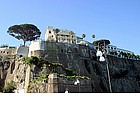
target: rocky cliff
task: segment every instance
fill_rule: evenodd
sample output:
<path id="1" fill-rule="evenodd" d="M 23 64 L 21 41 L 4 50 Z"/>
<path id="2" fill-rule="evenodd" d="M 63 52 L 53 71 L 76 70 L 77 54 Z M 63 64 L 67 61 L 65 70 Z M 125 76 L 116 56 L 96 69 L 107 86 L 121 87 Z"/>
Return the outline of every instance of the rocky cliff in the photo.
<path id="1" fill-rule="evenodd" d="M 109 68 L 111 81 L 112 91 L 115 92 L 140 92 L 140 61 L 124 59 L 120 58 L 112 57 L 113 56 L 108 56 L 109 64 Z M 108 81 L 107 74 L 106 63 L 105 63 L 100 62 L 96 63 L 96 75 L 98 75 L 98 78 L 100 81 L 99 85 L 103 92 L 109 91 L 108 86 Z"/>
<path id="2" fill-rule="evenodd" d="M 81 79 L 81 83 L 80 87 L 73 85 L 74 80 L 70 80 L 66 78 L 58 77 L 57 76 L 58 92 L 64 92 L 67 86 L 70 90 L 72 92 L 79 92 L 110 92 L 109 88 L 108 79 L 107 73 L 106 62 L 98 62 L 95 55 L 96 51 L 84 45 L 78 45 L 74 44 L 72 45 L 59 43 L 49 42 L 45 42 L 45 48 L 44 52 L 38 51 L 32 52 L 32 55 L 36 56 L 40 56 L 46 60 L 52 63 L 58 63 L 62 64 L 66 68 L 71 69 L 76 72 L 78 76 L 84 76 L 89 77 L 89 80 L 85 79 Z M 31 87 L 26 91 L 31 92 L 48 92 L 48 78 L 44 79 L 33 84 L 35 86 L 30 86 L 33 80 L 35 75 L 41 76 L 42 74 L 40 70 L 37 66 L 32 66 L 29 73 L 28 65 L 18 59 L 15 54 L 7 56 L 1 54 L 0 67 L 0 91 L 3 88 L 5 83 L 12 80 L 16 83 L 16 88 L 20 89 Z M 109 68 L 111 82 L 112 92 L 140 92 L 140 60 L 132 60 L 110 56 L 108 56 Z M 62 74 L 65 72 L 61 68 L 57 69 L 58 74 Z M 46 69 L 45 74 L 51 73 Z M 28 82 L 26 81 L 28 78 Z"/>

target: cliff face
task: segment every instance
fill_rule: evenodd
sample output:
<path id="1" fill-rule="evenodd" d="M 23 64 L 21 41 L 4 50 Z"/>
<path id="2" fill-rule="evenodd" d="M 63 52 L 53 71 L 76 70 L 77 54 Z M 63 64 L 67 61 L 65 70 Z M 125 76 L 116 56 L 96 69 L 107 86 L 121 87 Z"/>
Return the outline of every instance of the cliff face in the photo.
<path id="1" fill-rule="evenodd" d="M 70 46 L 72 47 L 65 46 L 62 44 L 57 44 L 59 45 L 53 44 L 46 44 L 45 52 L 46 57 L 44 57 L 48 60 L 51 60 L 51 56 L 53 56 L 53 61 L 55 62 L 59 62 L 68 67 L 76 71 L 79 75 L 83 75 L 87 76 L 91 78 L 91 82 L 92 92 L 110 92 L 109 88 L 108 77 L 107 73 L 106 62 L 100 62 L 95 59 L 95 51 L 91 49 L 90 49 L 86 46 L 76 45 Z M 140 92 L 140 61 L 138 60 L 133 60 L 121 58 L 114 57 L 112 56 L 108 56 L 109 68 L 111 83 L 113 93 L 114 92 Z M 51 51 L 52 49 L 53 47 L 53 51 Z"/>
<path id="2" fill-rule="evenodd" d="M 112 85 L 114 92 L 121 92 L 119 91 L 126 92 L 140 92 L 140 61 L 124 59 L 122 59 L 110 57 L 109 59 L 110 63 L 110 69 L 112 80 Z"/>
<path id="3" fill-rule="evenodd" d="M 109 64 L 109 68 L 111 81 L 112 91 L 115 92 L 140 92 L 140 61 L 136 61 L 132 60 L 118 58 L 110 56 L 108 56 Z M 101 62 L 97 64 L 97 66 L 96 70 L 98 67 L 99 73 L 96 74 L 100 77 L 97 78 L 100 79 L 100 87 L 103 91 L 104 92 L 109 90 L 108 87 L 108 81 L 107 74 L 106 63 L 101 63 Z"/>
<path id="4" fill-rule="evenodd" d="M 15 61 L 15 55 L 16 49 L 12 48 L 10 49 L 4 49 L 0 51 L 0 92 L 2 92 L 2 90 L 6 82 L 12 81 L 14 78 Z"/>
<path id="5" fill-rule="evenodd" d="M 86 76 L 90 78 L 90 80 L 81 80 L 81 84 L 79 87 L 74 85 L 74 80 L 69 80 L 65 78 L 57 78 L 58 92 L 64 92 L 68 86 L 71 92 L 86 92 L 86 87 L 88 92 L 110 92 L 109 88 L 108 79 L 107 73 L 106 62 L 100 62 L 96 60 L 96 54 L 95 50 L 91 49 L 86 46 L 80 45 L 73 45 L 58 43 L 49 43 L 45 42 L 45 48 L 44 52 L 38 51 L 32 52 L 32 55 L 38 56 L 42 57 L 48 61 L 58 63 L 62 63 L 65 68 L 69 68 L 77 72 L 79 76 Z M 132 60 L 110 56 L 108 56 L 109 68 L 111 83 L 113 93 L 114 92 L 140 92 L 140 61 Z M 29 73 L 28 66 L 22 62 L 17 60 L 16 55 L 9 54 L 9 56 L 1 55 L 0 66 L 0 89 L 2 89 L 5 83 L 12 80 L 16 83 L 16 88 L 21 89 L 25 88 L 27 89 L 29 85 L 26 83 L 31 83 L 34 78 L 33 75 L 41 75 L 40 68 L 32 66 Z M 40 82 L 40 81 L 32 85 L 29 92 L 48 92 L 49 86 L 47 79 Z M 63 73 L 60 67 L 58 72 Z M 46 69 L 46 74 L 49 74 L 47 70 Z M 26 81 L 28 78 L 28 82 Z"/>

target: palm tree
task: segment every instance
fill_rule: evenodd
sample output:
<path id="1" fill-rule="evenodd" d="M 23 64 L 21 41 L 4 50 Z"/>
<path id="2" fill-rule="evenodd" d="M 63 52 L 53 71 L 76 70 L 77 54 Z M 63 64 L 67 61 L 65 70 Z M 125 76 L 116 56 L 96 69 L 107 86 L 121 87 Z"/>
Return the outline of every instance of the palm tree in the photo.
<path id="1" fill-rule="evenodd" d="M 95 38 L 95 35 L 93 33 L 92 38 Z"/>
<path id="2" fill-rule="evenodd" d="M 132 56 L 128 51 L 127 55 L 130 60 Z"/>
<path id="3" fill-rule="evenodd" d="M 133 52 L 132 57 L 133 60 L 135 56 Z"/>
<path id="4" fill-rule="evenodd" d="M 86 36 L 86 34 L 82 34 L 82 38 L 85 38 Z"/>
<path id="5" fill-rule="evenodd" d="M 70 33 L 71 43 L 74 43 L 75 39 L 74 37 L 74 33 L 75 32 L 71 31 L 70 30 L 69 35 Z"/>

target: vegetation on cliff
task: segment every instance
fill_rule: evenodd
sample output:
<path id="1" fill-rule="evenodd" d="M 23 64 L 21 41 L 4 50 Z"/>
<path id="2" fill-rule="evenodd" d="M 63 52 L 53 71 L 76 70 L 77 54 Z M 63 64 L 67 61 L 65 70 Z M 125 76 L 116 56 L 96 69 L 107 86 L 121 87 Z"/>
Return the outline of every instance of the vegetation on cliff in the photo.
<path id="1" fill-rule="evenodd" d="M 57 76 L 68 78 L 66 79 L 71 79 L 75 78 L 74 79 L 78 78 L 85 79 L 89 79 L 88 77 L 84 76 L 78 76 L 76 72 L 69 68 L 65 68 L 62 64 L 58 63 L 52 63 L 42 58 L 39 58 L 35 56 L 30 56 L 32 57 L 23 57 L 21 60 L 26 64 L 31 65 L 29 66 L 35 65 L 35 66 L 40 68 L 41 74 L 41 76 L 36 79 L 34 79 L 30 84 L 30 88 L 31 86 L 31 85 L 37 82 L 41 82 L 42 81 L 47 80 L 49 73 L 45 73 L 43 70 L 44 67 L 48 68 L 51 74 L 52 73 L 56 73 L 59 75 Z M 58 68 L 62 68 L 63 72 L 64 71 L 63 73 L 59 73 L 58 70 Z"/>
<path id="2" fill-rule="evenodd" d="M 72 70 L 68 68 L 65 68 L 62 64 L 58 63 L 52 63 L 42 58 L 39 58 L 35 56 L 30 56 L 32 57 L 23 57 L 22 60 L 23 61 L 27 64 L 31 66 L 32 65 L 34 65 L 40 68 L 41 70 L 44 66 L 50 69 L 51 73 L 57 72 L 56 71 L 57 67 L 61 67 L 66 73 L 66 75 L 73 76 L 73 75 L 77 75 L 77 73 Z"/>
<path id="3" fill-rule="evenodd" d="M 14 93 L 15 88 L 16 90 L 15 84 L 12 80 L 11 82 L 6 83 L 3 89 L 3 92 L 6 93 Z"/>

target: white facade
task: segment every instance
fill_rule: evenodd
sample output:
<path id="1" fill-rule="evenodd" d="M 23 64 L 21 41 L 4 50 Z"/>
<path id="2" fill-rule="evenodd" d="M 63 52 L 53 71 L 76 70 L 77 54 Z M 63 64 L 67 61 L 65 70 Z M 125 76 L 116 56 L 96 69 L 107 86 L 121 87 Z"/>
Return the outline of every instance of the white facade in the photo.
<path id="1" fill-rule="evenodd" d="M 43 41 L 39 40 L 35 40 L 37 41 L 31 41 L 31 44 L 29 46 L 29 50 L 28 57 L 32 56 L 31 55 L 32 50 L 33 51 L 40 50 L 44 50 L 44 45 Z"/>
<path id="2" fill-rule="evenodd" d="M 16 46 L 15 48 L 13 47 L 14 48 L 8 47 L 3 47 L 5 48 L 0 48 L 0 55 L 4 55 L 2 56 L 9 55 L 16 55 L 17 50 Z"/>
<path id="3" fill-rule="evenodd" d="M 116 46 L 112 45 L 108 45 L 106 49 L 108 54 L 110 50 L 111 51 L 116 51 L 118 53 L 123 52 L 127 53 L 134 54 L 133 52 L 127 50 L 121 49 Z"/>
<path id="4" fill-rule="evenodd" d="M 45 41 L 51 41 L 58 42 L 67 43 L 74 44 L 75 43 L 76 45 L 76 37 L 74 32 L 73 31 L 60 29 L 54 28 L 50 26 L 46 29 L 45 36 Z"/>
<path id="5" fill-rule="evenodd" d="M 18 46 L 17 49 L 17 53 L 16 51 L 17 56 L 28 56 L 29 48 L 28 46 Z"/>
<path id="6" fill-rule="evenodd" d="M 54 30 L 56 29 L 50 26 L 48 26 L 47 30 L 46 28 L 45 37 L 45 41 L 56 41 L 56 34 Z"/>

